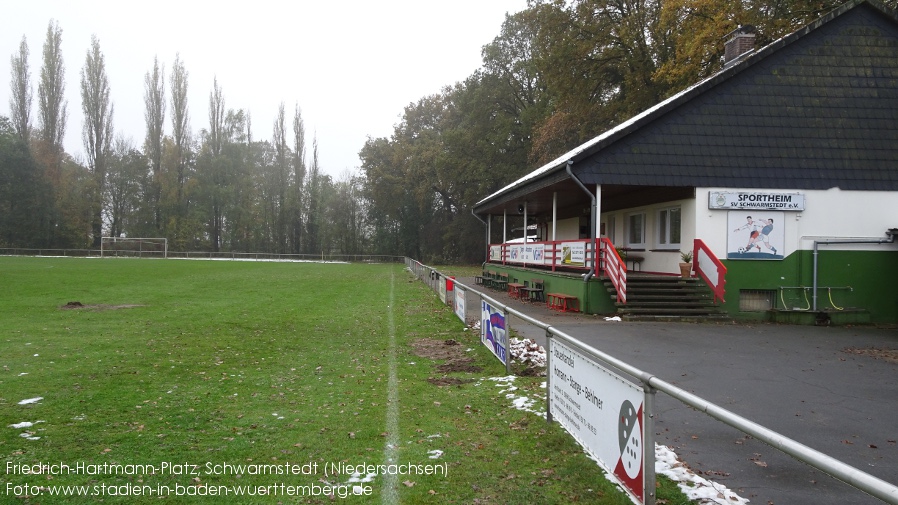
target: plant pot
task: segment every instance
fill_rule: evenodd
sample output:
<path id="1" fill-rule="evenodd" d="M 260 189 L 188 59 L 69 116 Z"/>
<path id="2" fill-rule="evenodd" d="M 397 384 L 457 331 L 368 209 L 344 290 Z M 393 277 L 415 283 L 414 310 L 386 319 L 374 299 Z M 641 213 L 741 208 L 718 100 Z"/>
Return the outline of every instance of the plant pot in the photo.
<path id="1" fill-rule="evenodd" d="M 691 274 L 692 270 L 692 263 L 679 263 L 680 270 L 681 272 L 681 276 L 684 278 L 689 278 L 693 275 Z"/>

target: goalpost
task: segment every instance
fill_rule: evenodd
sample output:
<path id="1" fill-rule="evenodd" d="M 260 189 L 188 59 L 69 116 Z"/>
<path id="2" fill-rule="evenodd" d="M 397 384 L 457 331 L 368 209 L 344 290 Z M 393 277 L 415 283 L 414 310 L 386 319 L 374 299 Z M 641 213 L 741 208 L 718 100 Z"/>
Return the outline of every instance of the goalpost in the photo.
<path id="1" fill-rule="evenodd" d="M 110 256 L 156 257 L 167 258 L 167 238 L 141 238 L 119 237 L 101 237 L 101 257 Z"/>

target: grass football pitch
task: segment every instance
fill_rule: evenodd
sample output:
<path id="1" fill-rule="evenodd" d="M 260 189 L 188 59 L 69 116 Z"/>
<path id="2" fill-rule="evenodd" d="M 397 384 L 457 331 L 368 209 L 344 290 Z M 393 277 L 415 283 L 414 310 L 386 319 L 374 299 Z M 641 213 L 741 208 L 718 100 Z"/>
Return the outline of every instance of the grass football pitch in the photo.
<path id="1" fill-rule="evenodd" d="M 0 422 L 0 503 L 335 503 L 630 503 L 568 435 L 536 414 L 515 408 L 510 398 L 528 397 L 533 410 L 544 411 L 543 378 L 504 378 L 504 369 L 438 298 L 397 263 L 378 265 L 176 260 L 1 257 L 0 262 Z"/>

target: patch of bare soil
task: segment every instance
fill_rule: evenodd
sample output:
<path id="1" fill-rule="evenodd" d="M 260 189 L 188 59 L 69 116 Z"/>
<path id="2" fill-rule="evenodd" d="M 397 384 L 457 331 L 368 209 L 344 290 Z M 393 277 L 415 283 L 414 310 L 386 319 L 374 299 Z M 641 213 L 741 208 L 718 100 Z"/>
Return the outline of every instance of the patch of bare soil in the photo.
<path id="1" fill-rule="evenodd" d="M 898 364 L 898 350 L 894 349 L 861 348 L 856 348 L 848 347 L 841 351 L 849 354 L 869 356 L 877 359 L 881 359 L 889 362 Z"/>
<path id="2" fill-rule="evenodd" d="M 425 358 L 436 360 L 451 360 L 466 359 L 465 352 L 461 345 L 455 339 L 447 339 L 443 340 L 428 338 L 422 338 L 415 341 L 411 344 L 415 351 L 415 355 Z"/>
<path id="3" fill-rule="evenodd" d="M 526 377 L 535 377 L 546 376 L 546 368 L 544 367 L 533 366 L 529 366 L 519 373 L 520 375 Z"/>
<path id="4" fill-rule="evenodd" d="M 145 305 L 133 304 L 111 305 L 105 304 L 86 305 L 78 301 L 71 301 L 59 307 L 61 310 L 74 310 L 78 309 L 87 310 L 114 310 L 131 308 L 144 306 Z"/>
<path id="5" fill-rule="evenodd" d="M 464 379 L 453 377 L 441 377 L 437 378 L 431 377 L 426 380 L 432 384 L 438 386 L 455 386 L 468 383 L 473 382 L 473 379 Z"/>
<path id="6" fill-rule="evenodd" d="M 483 371 L 481 367 L 472 364 L 474 360 L 470 359 L 460 359 L 448 362 L 438 366 L 437 371 L 442 373 L 459 372 L 475 373 Z"/>
<path id="7" fill-rule="evenodd" d="M 420 357 L 435 360 L 446 360 L 443 364 L 436 367 L 437 372 L 444 374 L 456 372 L 476 373 L 482 371 L 481 367 L 473 364 L 474 360 L 466 356 L 464 346 L 454 339 L 447 339 L 443 340 L 428 338 L 423 338 L 415 341 L 411 344 L 416 355 Z M 429 377 L 428 382 L 438 386 L 463 384 L 474 380 L 443 376 L 438 378 Z"/>

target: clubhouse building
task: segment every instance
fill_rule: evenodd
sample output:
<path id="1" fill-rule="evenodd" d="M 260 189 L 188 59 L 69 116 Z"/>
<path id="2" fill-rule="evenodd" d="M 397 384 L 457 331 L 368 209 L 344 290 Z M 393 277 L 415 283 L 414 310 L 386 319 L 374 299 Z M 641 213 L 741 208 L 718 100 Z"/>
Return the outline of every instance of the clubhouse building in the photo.
<path id="1" fill-rule="evenodd" d="M 561 293 L 577 298 L 576 308 L 586 313 L 660 319 L 678 314 L 813 324 L 898 323 L 898 128 L 898 14 L 874 0 L 854 0 L 805 27 L 762 48 L 754 48 L 754 28 L 741 27 L 729 36 L 723 70 L 568 152 L 475 204 L 474 213 L 485 222 L 488 250 L 484 271 L 528 285 L 538 280 L 547 293 Z M 674 311 L 677 299 L 700 298 L 704 309 L 689 304 Z M 674 290 L 663 296 L 649 287 L 667 283 Z M 682 275 L 683 253 L 691 253 L 691 263 Z M 698 295 L 682 290 L 686 284 L 697 284 Z"/>

